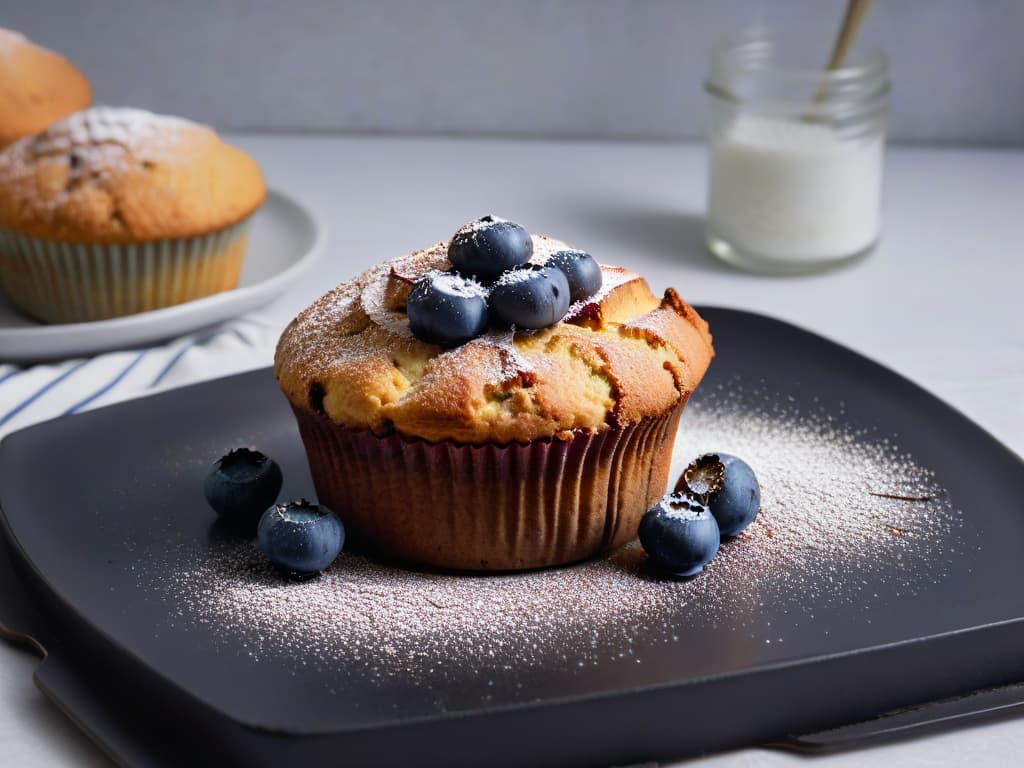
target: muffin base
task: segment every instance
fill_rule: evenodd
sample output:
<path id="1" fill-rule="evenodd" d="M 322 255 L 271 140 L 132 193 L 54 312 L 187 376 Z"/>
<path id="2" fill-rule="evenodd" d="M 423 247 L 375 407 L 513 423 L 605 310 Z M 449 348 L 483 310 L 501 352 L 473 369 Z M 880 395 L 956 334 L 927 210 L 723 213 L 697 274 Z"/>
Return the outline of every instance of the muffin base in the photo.
<path id="1" fill-rule="evenodd" d="M 239 280 L 248 239 L 249 219 L 238 224 L 207 235 L 142 243 L 116 244 L 78 244 L 44 240 L 0 230 L 0 284 L 14 305 L 27 315 L 46 323 L 67 323 L 100 320 L 167 307 L 234 288 Z"/>
<path id="2" fill-rule="evenodd" d="M 435 443 L 395 434 L 380 437 L 367 430 L 352 429 L 332 423 L 327 417 L 293 405 L 320 502 L 337 512 L 356 539 L 400 560 L 450 569 L 486 571 L 536 568 L 575 562 L 624 544 L 635 536 L 641 516 L 666 492 L 672 445 L 685 399 L 668 413 L 630 425 L 598 431 L 578 431 L 569 439 L 538 440 L 524 445 L 465 445 L 449 441 Z"/>

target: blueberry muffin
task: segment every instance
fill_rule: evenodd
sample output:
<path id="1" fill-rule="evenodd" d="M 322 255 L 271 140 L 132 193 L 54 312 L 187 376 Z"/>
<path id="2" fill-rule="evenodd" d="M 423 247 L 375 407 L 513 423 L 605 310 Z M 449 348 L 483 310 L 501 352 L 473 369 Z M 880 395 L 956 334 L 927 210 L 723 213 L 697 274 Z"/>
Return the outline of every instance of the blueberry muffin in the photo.
<path id="1" fill-rule="evenodd" d="M 0 149 L 19 138 L 41 131 L 53 122 L 89 106 L 92 96 L 90 84 L 83 74 L 63 56 L 33 43 L 17 32 L 0 27 Z"/>
<path id="2" fill-rule="evenodd" d="M 267 193 L 259 167 L 246 153 L 223 142 L 212 129 L 186 120 L 133 109 L 100 107 L 78 112 L 35 135 L 18 140 L 0 153 L 0 282 L 15 306 L 38 320 L 59 323 L 98 320 L 170 306 L 236 287 L 242 267 L 250 219 Z"/>
<path id="3" fill-rule="evenodd" d="M 634 538 L 640 517 L 665 491 L 671 450 L 681 411 L 708 367 L 714 351 L 706 322 L 670 288 L 659 300 L 640 276 L 621 267 L 599 265 L 587 254 L 493 217 L 486 217 L 458 231 L 451 240 L 380 265 L 333 289 L 296 317 L 281 336 L 275 356 L 276 378 L 294 410 L 320 501 L 336 511 L 357 540 L 400 560 L 454 569 L 507 570 L 576 562 Z"/>

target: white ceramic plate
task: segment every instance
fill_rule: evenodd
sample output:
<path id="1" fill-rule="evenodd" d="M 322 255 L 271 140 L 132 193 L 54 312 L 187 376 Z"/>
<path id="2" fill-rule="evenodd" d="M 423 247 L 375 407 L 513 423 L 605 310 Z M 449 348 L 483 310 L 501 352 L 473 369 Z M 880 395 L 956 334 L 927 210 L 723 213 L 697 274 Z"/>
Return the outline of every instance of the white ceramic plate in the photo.
<path id="1" fill-rule="evenodd" d="M 86 355 L 110 349 L 136 346 L 179 335 L 222 321 L 259 307 L 274 299 L 306 269 L 323 249 L 324 233 L 308 210 L 282 193 L 271 190 L 264 204 L 254 217 L 243 271 L 236 289 L 171 307 L 103 321 L 65 324 L 40 324 L 18 313 L 0 292 L 0 362 L 22 362 Z"/>

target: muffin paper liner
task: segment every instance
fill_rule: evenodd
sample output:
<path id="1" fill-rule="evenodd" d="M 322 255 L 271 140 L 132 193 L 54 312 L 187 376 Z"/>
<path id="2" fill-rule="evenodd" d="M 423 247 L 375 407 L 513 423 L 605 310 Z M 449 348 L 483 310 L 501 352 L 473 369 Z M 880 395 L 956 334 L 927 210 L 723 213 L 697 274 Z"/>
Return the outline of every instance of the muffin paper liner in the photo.
<path id="1" fill-rule="evenodd" d="M 337 512 L 356 539 L 400 560 L 460 570 L 510 570 L 549 566 L 581 560 L 625 543 L 634 537 L 641 517 L 665 492 L 673 441 L 685 399 L 668 413 L 627 426 L 574 433 L 570 440 L 548 439 L 525 444 L 466 445 L 448 441 L 434 443 L 397 434 L 377 436 L 370 431 L 343 427 L 306 408 L 293 405 L 320 502 Z"/>
<path id="2" fill-rule="evenodd" d="M 99 320 L 166 307 L 234 288 L 240 276 L 248 235 L 250 218 L 240 223 L 207 235 L 129 244 L 81 244 L 52 241 L 0 230 L 0 283 L 14 305 L 26 314 L 44 322 L 63 323 Z"/>

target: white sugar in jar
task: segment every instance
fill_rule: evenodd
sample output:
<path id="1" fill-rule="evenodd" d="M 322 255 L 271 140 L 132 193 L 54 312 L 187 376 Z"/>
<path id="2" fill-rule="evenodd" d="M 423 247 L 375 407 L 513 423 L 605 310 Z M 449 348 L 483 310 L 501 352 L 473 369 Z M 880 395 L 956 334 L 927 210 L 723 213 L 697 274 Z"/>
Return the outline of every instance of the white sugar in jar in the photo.
<path id="1" fill-rule="evenodd" d="M 711 101 L 708 201 L 706 235 L 709 249 L 720 258 L 736 266 L 765 273 L 786 274 L 814 271 L 847 262 L 871 252 L 879 239 L 886 107 L 889 85 L 885 58 L 879 51 L 855 52 L 844 68 L 827 72 L 784 65 L 780 54 L 791 51 L 761 28 L 723 42 L 715 50 L 706 87 Z"/>

